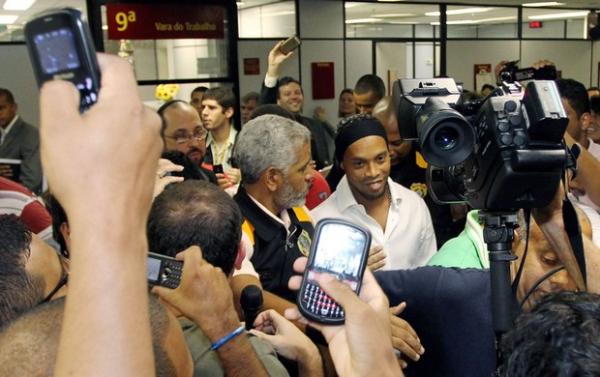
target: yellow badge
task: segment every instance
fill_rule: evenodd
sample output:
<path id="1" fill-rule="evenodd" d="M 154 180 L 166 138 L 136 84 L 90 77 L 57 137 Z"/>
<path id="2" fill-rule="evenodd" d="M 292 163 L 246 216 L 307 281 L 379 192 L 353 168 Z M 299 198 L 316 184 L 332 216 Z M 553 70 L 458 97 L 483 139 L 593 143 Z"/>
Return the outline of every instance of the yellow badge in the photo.
<path id="1" fill-rule="evenodd" d="M 410 186 L 410 190 L 414 191 L 415 192 L 423 198 L 427 195 L 427 185 L 424 183 L 414 183 Z"/>
<path id="2" fill-rule="evenodd" d="M 306 257 L 308 257 L 311 245 L 311 238 L 309 234 L 306 230 L 302 230 L 302 232 L 299 237 L 297 243 L 298 248 L 302 255 Z"/>

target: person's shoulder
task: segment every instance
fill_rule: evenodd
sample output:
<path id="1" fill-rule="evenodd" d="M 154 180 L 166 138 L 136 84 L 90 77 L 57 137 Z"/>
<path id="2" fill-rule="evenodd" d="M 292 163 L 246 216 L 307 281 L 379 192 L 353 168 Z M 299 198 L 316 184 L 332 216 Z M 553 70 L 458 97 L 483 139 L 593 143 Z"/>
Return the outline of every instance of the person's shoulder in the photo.
<path id="1" fill-rule="evenodd" d="M 325 200 L 316 207 L 311 210 L 310 214 L 315 222 L 323 218 L 332 216 L 337 215 L 337 216 L 341 215 L 336 203 L 337 197 L 337 191 L 335 191 Z"/>

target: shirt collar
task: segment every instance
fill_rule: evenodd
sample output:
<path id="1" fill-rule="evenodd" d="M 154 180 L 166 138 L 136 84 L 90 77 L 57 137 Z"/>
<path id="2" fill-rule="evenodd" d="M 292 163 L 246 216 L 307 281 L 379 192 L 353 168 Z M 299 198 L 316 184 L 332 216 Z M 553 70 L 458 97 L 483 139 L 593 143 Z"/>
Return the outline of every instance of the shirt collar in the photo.
<path id="1" fill-rule="evenodd" d="M 0 135 L 2 135 L 2 139 L 4 139 L 9 132 L 10 132 L 14 125 L 17 121 L 19 117 L 20 116 L 16 115 L 14 117 L 5 129 L 4 129 L 0 127 Z"/>
<path id="2" fill-rule="evenodd" d="M 231 148 L 234 144 L 236 139 L 237 131 L 233 126 L 233 123 L 230 128 L 230 130 L 228 138 L 226 141 L 227 148 Z M 209 132 L 207 137 L 206 144 L 208 146 L 210 146 L 214 141 L 214 140 L 211 133 Z"/>
<path id="3" fill-rule="evenodd" d="M 346 175 L 345 174 L 339 183 L 335 192 L 336 193 L 338 208 L 342 211 L 354 206 L 363 206 L 357 202 L 349 186 Z M 400 206 L 403 194 L 401 188 L 395 185 L 393 181 L 388 177 L 387 181 L 391 196 L 392 200 L 392 205 L 398 207 Z"/>

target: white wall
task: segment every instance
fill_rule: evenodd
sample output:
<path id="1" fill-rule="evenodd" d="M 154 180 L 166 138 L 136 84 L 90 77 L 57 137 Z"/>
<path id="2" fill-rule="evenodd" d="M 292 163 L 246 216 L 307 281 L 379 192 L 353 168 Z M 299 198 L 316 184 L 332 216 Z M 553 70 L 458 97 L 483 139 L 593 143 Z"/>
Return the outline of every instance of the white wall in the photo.
<path id="1" fill-rule="evenodd" d="M 591 86 L 600 86 L 598 80 L 598 74 L 600 59 L 600 40 L 598 41 L 593 42 L 593 58 L 591 70 L 592 70 L 592 79 Z"/>
<path id="2" fill-rule="evenodd" d="M 306 116 L 312 116 L 313 111 L 316 106 L 321 106 L 325 108 L 328 120 L 332 124 L 336 124 L 337 120 L 338 106 L 338 96 L 343 88 L 344 81 L 343 62 L 343 41 L 311 41 L 303 41 L 301 55 L 302 83 L 304 94 L 304 109 L 303 114 Z M 334 62 L 334 68 L 335 98 L 326 100 L 313 100 L 312 93 L 311 62 Z"/>
<path id="3" fill-rule="evenodd" d="M 358 80 L 362 75 L 372 73 L 373 71 L 372 58 L 371 60 L 372 52 L 372 42 L 367 40 L 361 40 L 355 41 L 347 40 L 345 52 L 346 56 L 346 87 L 353 89 Z"/>
<path id="4" fill-rule="evenodd" d="M 18 105 L 18 113 L 27 122 L 35 126 L 39 126 L 39 112 L 38 89 L 25 44 L 12 44 L 8 45 L 0 45 L 0 55 L 1 59 L 0 70 L 0 87 L 9 89 L 13 94 Z"/>
<path id="5" fill-rule="evenodd" d="M 554 62 L 557 68 L 562 71 L 562 77 L 574 79 L 583 83 L 586 87 L 590 85 L 591 79 L 590 75 L 591 45 L 590 41 L 522 41 L 521 52 L 522 53 L 520 67 L 529 67 L 535 62 L 541 59 L 546 59 Z"/>
<path id="6" fill-rule="evenodd" d="M 376 44 L 376 74 L 381 77 L 386 85 L 386 93 L 389 93 L 389 87 L 396 79 L 410 77 L 412 76 L 412 67 L 410 67 L 410 72 L 407 66 L 407 60 L 412 63 L 412 56 L 407 57 L 407 51 L 412 54 L 412 43 L 394 42 L 383 42 Z"/>
<path id="7" fill-rule="evenodd" d="M 465 89 L 474 90 L 474 68 L 474 64 L 491 64 L 492 70 L 498 62 L 502 60 L 515 60 L 519 59 L 519 41 L 448 41 L 447 46 L 447 71 L 448 75 L 458 81 L 463 82 Z"/>
<path id="8" fill-rule="evenodd" d="M 430 78 L 434 77 L 434 46 L 433 42 L 415 42 L 415 78 Z"/>
<path id="9" fill-rule="evenodd" d="M 238 46 L 238 58 L 239 74 L 240 94 L 243 95 L 251 91 L 260 92 L 261 86 L 265 76 L 268 65 L 268 54 L 277 41 L 275 40 L 265 40 L 263 41 L 239 41 Z M 290 76 L 297 79 L 299 78 L 299 69 L 298 50 L 296 50 L 290 59 L 281 65 L 281 76 Z M 260 64 L 260 75 L 244 75 L 243 58 L 259 58 Z M 303 51 L 304 43 L 299 48 Z"/>
<path id="10" fill-rule="evenodd" d="M 339 1 L 304 0 L 299 3 L 300 25 L 300 36 L 303 38 L 343 38 L 343 30 L 344 26 L 343 19 L 343 2 Z"/>

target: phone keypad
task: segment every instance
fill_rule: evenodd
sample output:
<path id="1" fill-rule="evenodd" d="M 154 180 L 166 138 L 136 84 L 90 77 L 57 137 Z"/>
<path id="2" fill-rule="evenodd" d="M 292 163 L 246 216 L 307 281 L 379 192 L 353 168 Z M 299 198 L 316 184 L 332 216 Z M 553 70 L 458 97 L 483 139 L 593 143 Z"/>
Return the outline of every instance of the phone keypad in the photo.
<path id="1" fill-rule="evenodd" d="M 166 263 L 161 273 L 160 280 L 160 285 L 173 289 L 177 288 L 180 282 L 182 274 L 182 264 L 172 263 Z"/>
<path id="2" fill-rule="evenodd" d="M 317 285 L 309 282 L 308 281 L 302 299 L 305 308 L 306 308 L 311 312 L 321 317 L 332 319 L 344 319 L 344 310 L 329 296 Z"/>

